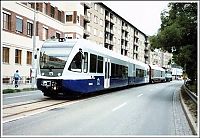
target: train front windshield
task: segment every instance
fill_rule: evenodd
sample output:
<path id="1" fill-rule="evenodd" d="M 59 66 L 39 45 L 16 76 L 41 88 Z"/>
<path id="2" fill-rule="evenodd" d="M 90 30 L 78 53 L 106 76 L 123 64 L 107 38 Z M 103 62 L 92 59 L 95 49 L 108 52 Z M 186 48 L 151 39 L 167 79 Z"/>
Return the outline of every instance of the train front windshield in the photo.
<path id="1" fill-rule="evenodd" d="M 64 68 L 70 53 L 75 43 L 70 43 L 66 44 L 65 42 L 65 45 L 57 45 L 59 44 L 51 45 L 53 44 L 47 45 L 47 44 L 42 46 L 40 54 L 39 65 L 40 63 L 40 72 L 42 76 L 44 76 L 57 77 L 62 75 Z"/>

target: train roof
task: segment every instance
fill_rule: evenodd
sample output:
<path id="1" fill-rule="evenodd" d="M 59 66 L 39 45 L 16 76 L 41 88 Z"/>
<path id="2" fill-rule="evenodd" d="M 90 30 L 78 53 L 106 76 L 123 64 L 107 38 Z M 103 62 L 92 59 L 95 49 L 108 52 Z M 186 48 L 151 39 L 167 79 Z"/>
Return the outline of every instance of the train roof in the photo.
<path id="1" fill-rule="evenodd" d="M 60 38 L 63 40 L 57 39 L 47 40 L 43 45 L 44 47 L 48 46 L 47 47 L 55 46 L 56 43 L 59 43 L 59 46 L 63 47 L 67 44 L 65 43 L 69 44 L 69 43 L 73 45 L 73 47 L 81 48 L 85 48 L 89 49 L 98 53 L 103 53 L 103 54 L 111 56 L 115 58 L 120 59 L 124 61 L 133 63 L 138 65 L 147 67 L 148 69 L 148 65 L 140 61 L 133 59 L 130 58 L 126 56 L 124 56 L 120 54 L 103 47 L 104 46 L 101 46 L 91 41 L 84 39 L 66 39 Z"/>
<path id="2" fill-rule="evenodd" d="M 78 39 L 81 41 L 77 42 L 82 44 L 84 43 L 88 44 L 84 46 L 87 47 L 89 49 L 91 49 L 100 53 L 105 53 L 103 54 L 107 55 L 123 60 L 127 62 L 130 62 L 141 66 L 145 66 L 148 67 L 148 65 L 142 62 L 138 61 L 134 59 L 132 59 L 126 56 L 124 56 L 120 54 L 115 52 L 103 47 L 103 46 L 98 45 L 95 43 L 94 42 L 83 39 Z M 91 45 L 94 45 L 92 48 Z"/>

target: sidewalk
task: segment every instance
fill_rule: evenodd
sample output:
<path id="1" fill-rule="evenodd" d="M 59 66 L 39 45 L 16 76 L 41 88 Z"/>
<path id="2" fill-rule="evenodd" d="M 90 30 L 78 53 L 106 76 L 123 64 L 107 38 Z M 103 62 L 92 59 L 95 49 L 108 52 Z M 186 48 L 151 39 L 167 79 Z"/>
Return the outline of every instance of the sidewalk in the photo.
<path id="1" fill-rule="evenodd" d="M 33 87 L 32 86 L 32 84 L 30 83 L 26 83 L 28 84 L 18 84 L 20 85 L 16 88 L 15 87 L 15 85 L 13 84 L 2 84 L 2 90 L 7 89 L 20 89 L 29 88 L 37 88 L 35 84 Z"/>

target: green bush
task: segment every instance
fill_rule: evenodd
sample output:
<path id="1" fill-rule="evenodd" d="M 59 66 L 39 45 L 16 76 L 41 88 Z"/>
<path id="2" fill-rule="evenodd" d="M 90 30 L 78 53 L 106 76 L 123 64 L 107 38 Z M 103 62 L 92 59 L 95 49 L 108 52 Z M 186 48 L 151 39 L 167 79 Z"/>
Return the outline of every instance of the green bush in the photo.
<path id="1" fill-rule="evenodd" d="M 30 91 L 37 90 L 37 88 L 25 88 L 21 89 L 5 89 L 3 90 L 3 94 L 10 93 L 20 92 L 25 91 Z"/>
<path id="2" fill-rule="evenodd" d="M 4 89 L 3 92 L 3 94 L 8 93 L 20 92 L 22 90 L 18 89 Z"/>
<path id="3" fill-rule="evenodd" d="M 5 89 L 4 88 L 3 93 L 13 93 L 14 91 L 14 89 Z"/>

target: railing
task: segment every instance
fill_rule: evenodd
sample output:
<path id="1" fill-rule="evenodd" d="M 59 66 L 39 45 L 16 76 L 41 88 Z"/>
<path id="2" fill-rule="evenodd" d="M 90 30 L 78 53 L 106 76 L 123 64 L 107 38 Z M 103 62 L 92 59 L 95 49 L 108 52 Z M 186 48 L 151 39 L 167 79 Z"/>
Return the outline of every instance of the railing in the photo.
<path id="1" fill-rule="evenodd" d="M 190 91 L 185 85 L 184 83 L 183 87 L 185 91 L 193 101 L 196 105 L 197 103 L 197 95 L 194 94 L 194 92 Z"/>

